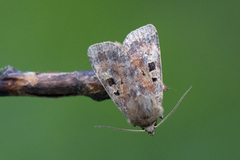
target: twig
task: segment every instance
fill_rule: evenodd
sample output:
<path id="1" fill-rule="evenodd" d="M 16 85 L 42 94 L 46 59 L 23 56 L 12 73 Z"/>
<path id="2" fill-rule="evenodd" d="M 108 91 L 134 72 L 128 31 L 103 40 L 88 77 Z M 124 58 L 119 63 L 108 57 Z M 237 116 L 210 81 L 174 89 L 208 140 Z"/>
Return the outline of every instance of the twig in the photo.
<path id="1" fill-rule="evenodd" d="M 0 69 L 0 96 L 31 96 L 44 97 L 55 98 L 67 96 L 71 96 L 82 95 L 90 97 L 94 100 L 99 101 L 105 100 L 110 98 L 102 86 L 95 74 L 92 70 L 86 71 L 77 71 L 64 73 L 62 72 L 45 73 L 35 72 L 22 72 L 16 69 L 11 66 L 7 66 Z"/>

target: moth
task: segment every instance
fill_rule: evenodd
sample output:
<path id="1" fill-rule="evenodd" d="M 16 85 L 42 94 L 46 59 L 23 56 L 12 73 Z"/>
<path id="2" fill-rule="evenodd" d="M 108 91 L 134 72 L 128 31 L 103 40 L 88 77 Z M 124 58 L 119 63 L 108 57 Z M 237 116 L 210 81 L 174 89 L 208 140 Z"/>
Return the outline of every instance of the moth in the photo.
<path id="1" fill-rule="evenodd" d="M 148 25 L 144 26 L 129 33 L 123 42 L 123 45 L 117 42 L 104 42 L 95 44 L 89 47 L 88 52 L 88 57 L 92 67 L 96 75 L 110 97 L 118 108 L 127 118 L 128 123 L 134 126 L 139 126 L 144 130 L 133 130 L 121 129 L 104 126 L 98 126 L 102 127 L 126 131 L 142 132 L 146 131 L 149 135 L 153 136 L 155 132 L 155 128 L 161 124 L 170 114 L 163 119 L 160 124 L 157 125 L 157 118 L 163 118 L 163 114 L 164 110 L 162 106 L 163 96 L 163 92 L 168 89 L 163 83 L 161 58 L 159 40 L 156 28 L 151 24 Z M 181 100 L 189 90 L 183 95 L 183 96 L 172 112 L 176 109 Z"/>

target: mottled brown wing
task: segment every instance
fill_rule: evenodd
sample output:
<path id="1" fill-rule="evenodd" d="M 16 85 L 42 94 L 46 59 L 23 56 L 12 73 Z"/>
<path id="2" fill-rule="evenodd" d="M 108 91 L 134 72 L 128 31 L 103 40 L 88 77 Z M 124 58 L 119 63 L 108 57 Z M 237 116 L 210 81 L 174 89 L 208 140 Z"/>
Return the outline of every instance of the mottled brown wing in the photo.
<path id="1" fill-rule="evenodd" d="M 156 98 L 156 101 L 162 104 L 164 84 L 163 85 L 162 74 L 162 70 L 160 50 L 159 40 L 156 28 L 153 25 L 149 24 L 147 25 L 142 27 L 134 31 L 133 31 L 129 34 L 127 36 L 123 43 L 123 50 L 127 53 L 130 58 L 130 62 L 142 80 L 142 84 L 148 96 Z M 143 76 L 140 75 L 142 74 Z"/>
<path id="2" fill-rule="evenodd" d="M 127 80 L 126 70 L 128 70 L 127 72 L 131 72 L 131 69 L 125 69 L 128 67 L 129 61 L 128 57 L 125 56 L 127 56 L 122 50 L 122 46 L 116 43 L 110 42 L 105 42 L 101 43 L 95 44 L 89 47 L 88 52 L 88 56 L 92 67 L 94 71 L 101 83 L 104 87 L 108 94 L 122 113 L 126 116 L 127 116 L 127 110 L 123 100 L 121 97 L 127 94 L 127 89 L 123 84 L 128 81 Z"/>

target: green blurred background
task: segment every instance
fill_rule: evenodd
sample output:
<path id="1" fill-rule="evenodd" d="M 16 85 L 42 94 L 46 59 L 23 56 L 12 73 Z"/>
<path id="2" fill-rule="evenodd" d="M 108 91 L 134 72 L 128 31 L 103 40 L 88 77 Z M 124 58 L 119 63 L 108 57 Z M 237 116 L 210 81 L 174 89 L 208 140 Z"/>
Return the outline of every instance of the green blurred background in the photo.
<path id="1" fill-rule="evenodd" d="M 164 95 L 163 106 L 165 110 L 165 115 L 170 112 L 184 92 L 193 84 L 192 89 L 172 116 L 157 129 L 154 137 L 150 137 L 147 133 L 131 133 L 93 127 L 97 125 L 105 125 L 122 128 L 137 129 L 129 125 L 124 117 L 111 100 L 96 102 L 85 96 L 68 97 L 56 99 L 28 97 L 0 97 L 0 159 L 6 160 L 45 159 L 53 160 L 98 159 L 136 159 L 140 160 L 155 159 L 240 159 L 239 119 L 240 105 L 239 101 L 240 97 L 239 84 L 240 77 L 239 70 L 240 47 L 239 10 L 240 1 L 208 0 L 197 1 L 185 0 L 145 1 L 141 0 L 127 1 L 110 1 L 46 0 L 38 1 L 20 0 L 16 1 L 10 0 L 6 1 L 0 0 L 0 68 L 9 65 L 22 71 L 34 71 L 45 72 L 49 71 L 70 72 L 78 70 L 90 70 L 91 68 L 87 55 L 87 50 L 90 45 L 104 41 L 117 41 L 122 42 L 128 33 L 144 25 L 151 23 L 157 28 L 161 46 L 164 82 L 170 89 Z"/>

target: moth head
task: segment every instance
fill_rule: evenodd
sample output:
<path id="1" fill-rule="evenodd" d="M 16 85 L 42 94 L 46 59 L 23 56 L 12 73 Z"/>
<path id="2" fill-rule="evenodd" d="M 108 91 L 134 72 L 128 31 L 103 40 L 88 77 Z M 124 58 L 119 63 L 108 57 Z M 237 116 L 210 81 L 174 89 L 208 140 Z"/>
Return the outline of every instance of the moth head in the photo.
<path id="1" fill-rule="evenodd" d="M 151 125 L 146 127 L 142 127 L 142 129 L 146 131 L 146 133 L 147 131 L 149 135 L 152 136 L 155 134 L 155 130 L 153 130 L 157 127 L 155 127 L 156 125 L 156 121 Z"/>

